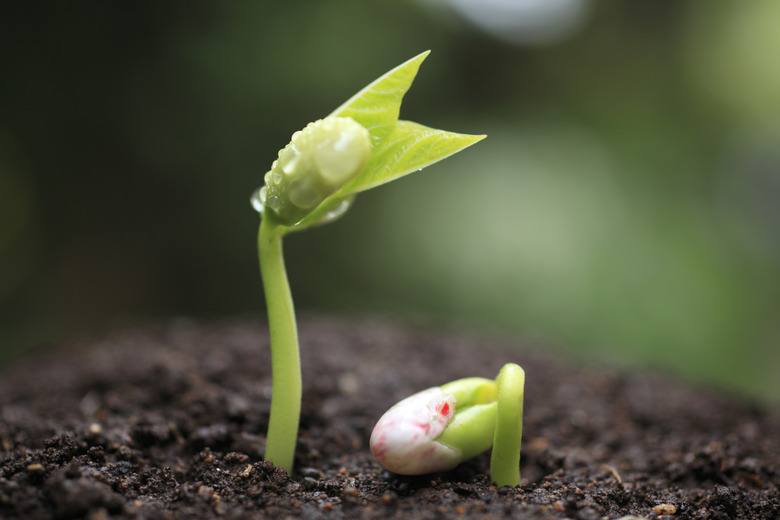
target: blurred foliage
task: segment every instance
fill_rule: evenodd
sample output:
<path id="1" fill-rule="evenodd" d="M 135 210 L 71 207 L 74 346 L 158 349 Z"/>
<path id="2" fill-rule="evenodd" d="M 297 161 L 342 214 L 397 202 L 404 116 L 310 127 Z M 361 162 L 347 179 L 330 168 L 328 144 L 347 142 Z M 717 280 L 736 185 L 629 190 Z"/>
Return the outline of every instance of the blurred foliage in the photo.
<path id="1" fill-rule="evenodd" d="M 645 0 L 635 2 L 572 0 L 553 3 L 578 11 L 545 37 L 514 38 L 511 27 L 493 35 L 482 19 L 476 26 L 448 1 L 141 2 L 113 4 L 93 1 L 63 3 L 18 2 L 1 8 L 2 74 L 0 88 L 0 360 L 31 348 L 126 325 L 181 316 L 209 318 L 263 313 L 254 247 L 257 219 L 247 200 L 281 147 L 311 119 L 325 115 L 380 73 L 426 49 L 433 50 L 404 105 L 403 117 L 466 133 L 489 133 L 488 139 L 453 160 L 385 189 L 360 196 L 350 215 L 337 224 L 289 238 L 287 255 L 295 299 L 301 309 L 422 315 L 532 335 L 580 354 L 654 366 L 770 399 L 780 400 L 780 275 L 780 69 L 773 65 L 780 47 L 780 4 L 771 0 L 692 2 Z M 502 9 L 498 0 L 482 0 L 485 9 Z"/>

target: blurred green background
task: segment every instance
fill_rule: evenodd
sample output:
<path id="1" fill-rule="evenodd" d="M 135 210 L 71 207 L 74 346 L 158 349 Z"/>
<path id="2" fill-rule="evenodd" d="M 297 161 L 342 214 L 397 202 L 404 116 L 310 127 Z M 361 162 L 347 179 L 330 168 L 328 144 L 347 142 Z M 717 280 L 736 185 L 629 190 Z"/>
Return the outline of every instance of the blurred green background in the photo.
<path id="1" fill-rule="evenodd" d="M 452 131 L 490 134 L 486 141 L 419 174 L 360 196 L 349 216 L 331 226 L 289 237 L 285 245 L 294 297 L 302 310 L 421 316 L 476 327 L 494 327 L 552 344 L 583 357 L 659 368 L 776 402 L 780 401 L 780 72 L 780 1 L 746 1 L 436 0 L 193 2 L 17 2 L 0 9 L 0 364 L 40 347 L 121 327 L 182 316 L 204 319 L 264 314 L 255 254 L 256 217 L 248 198 L 290 135 L 309 121 L 325 115 L 377 76 L 424 50 L 433 50 L 405 101 L 401 117 Z"/>

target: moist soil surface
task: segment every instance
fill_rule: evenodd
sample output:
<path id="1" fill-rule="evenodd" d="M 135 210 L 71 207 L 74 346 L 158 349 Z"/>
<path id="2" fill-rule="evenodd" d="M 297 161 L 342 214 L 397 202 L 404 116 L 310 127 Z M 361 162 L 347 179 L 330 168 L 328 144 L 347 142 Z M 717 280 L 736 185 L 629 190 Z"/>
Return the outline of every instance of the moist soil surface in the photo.
<path id="1" fill-rule="evenodd" d="M 400 327 L 386 321 L 351 321 L 314 318 L 300 323 L 305 397 L 293 475 L 263 460 L 271 384 L 267 330 L 263 324 L 248 322 L 208 325 L 179 321 L 150 330 L 124 332 L 11 366 L 0 379 L 0 519 L 194 519 L 305 518 L 318 519 L 447 518 L 610 519 L 630 517 L 674 519 L 777 519 L 780 515 L 780 416 L 729 396 L 686 386 L 659 375 L 628 373 L 564 361 L 502 338 L 450 330 L 444 333 L 418 327 Z M 422 389 L 465 376 L 494 377 L 506 361 L 521 364 L 527 373 L 520 487 L 495 487 L 488 478 L 489 454 L 481 455 L 451 471 L 420 477 L 395 476 L 374 463 L 367 445 L 374 423 L 391 404 Z"/>

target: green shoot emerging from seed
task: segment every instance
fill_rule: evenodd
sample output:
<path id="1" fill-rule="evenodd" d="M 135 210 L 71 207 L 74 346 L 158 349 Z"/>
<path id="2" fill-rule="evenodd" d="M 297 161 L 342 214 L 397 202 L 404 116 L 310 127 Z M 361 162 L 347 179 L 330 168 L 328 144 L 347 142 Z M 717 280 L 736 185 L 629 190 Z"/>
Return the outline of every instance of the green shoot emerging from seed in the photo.
<path id="1" fill-rule="evenodd" d="M 504 366 L 495 380 L 476 377 L 458 380 L 422 391 L 401 401 L 389 409 L 379 420 L 372 433 L 370 443 L 372 454 L 383 467 L 396 473 L 407 475 L 418 475 L 452 469 L 460 463 L 481 453 L 492 447 L 490 470 L 492 480 L 500 486 L 506 485 L 515 486 L 521 482 L 519 469 L 525 373 L 518 365 L 510 363 Z"/>
<path id="2" fill-rule="evenodd" d="M 328 116 L 295 133 L 265 176 L 265 185 L 254 194 L 252 204 L 262 215 L 258 237 L 258 252 L 268 314 L 271 344 L 273 389 L 265 458 L 291 472 L 292 468 L 301 406 L 302 386 L 296 321 L 282 253 L 282 237 L 287 233 L 330 222 L 346 211 L 357 193 L 379 186 L 439 161 L 483 139 L 485 135 L 466 135 L 429 128 L 413 122 L 398 119 L 401 103 L 428 51 L 395 68 L 367 86 Z"/>

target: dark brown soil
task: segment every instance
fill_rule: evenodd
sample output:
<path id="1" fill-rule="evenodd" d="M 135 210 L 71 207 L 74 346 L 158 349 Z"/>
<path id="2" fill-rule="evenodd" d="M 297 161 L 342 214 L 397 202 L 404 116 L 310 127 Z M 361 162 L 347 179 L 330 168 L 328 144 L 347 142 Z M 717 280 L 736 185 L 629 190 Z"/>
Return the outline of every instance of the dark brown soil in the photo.
<path id="1" fill-rule="evenodd" d="M 262 460 L 270 390 L 267 329 L 251 322 L 206 327 L 183 321 L 152 331 L 122 333 L 88 346 L 15 365 L 0 380 L 0 518 L 11 519 L 131 518 L 135 519 L 262 518 L 540 518 L 611 519 L 635 515 L 647 518 L 684 519 L 774 519 L 780 517 L 780 417 L 744 403 L 681 386 L 659 377 L 577 367 L 527 349 L 508 349 L 510 342 L 450 331 L 444 335 L 377 322 L 352 323 L 318 319 L 301 323 L 305 395 L 295 471 L 292 476 Z M 521 466 L 524 484 L 516 488 L 491 486 L 487 476 L 488 454 L 446 473 L 414 478 L 391 475 L 372 461 L 366 445 L 375 420 L 395 401 L 421 389 L 464 376 L 493 376 L 509 360 L 523 365 L 527 374 L 525 427 Z"/>

